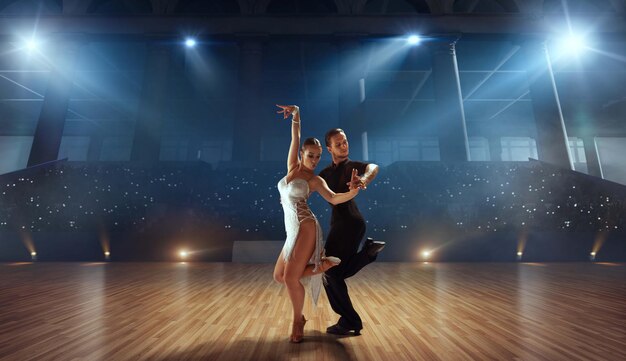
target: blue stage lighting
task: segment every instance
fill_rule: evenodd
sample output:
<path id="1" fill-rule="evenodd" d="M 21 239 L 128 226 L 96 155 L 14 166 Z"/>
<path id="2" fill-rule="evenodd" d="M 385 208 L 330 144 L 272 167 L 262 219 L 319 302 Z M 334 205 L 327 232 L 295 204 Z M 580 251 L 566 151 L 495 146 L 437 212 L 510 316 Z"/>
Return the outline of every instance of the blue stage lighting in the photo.
<path id="1" fill-rule="evenodd" d="M 188 38 L 185 40 L 185 44 L 188 48 L 192 48 L 196 46 L 196 40 L 192 38 Z"/>
<path id="2" fill-rule="evenodd" d="M 586 47 L 586 45 L 584 37 L 575 35 L 572 34 L 563 40 L 563 48 L 567 53 L 574 54 L 578 54 L 582 52 Z"/>
<path id="3" fill-rule="evenodd" d="M 420 36 L 416 35 L 412 35 L 407 38 L 407 43 L 411 45 L 415 45 L 419 44 L 421 40 Z"/>
<path id="4" fill-rule="evenodd" d="M 38 44 L 36 40 L 32 39 L 31 39 L 26 42 L 25 46 L 28 51 L 36 51 L 38 47 Z"/>

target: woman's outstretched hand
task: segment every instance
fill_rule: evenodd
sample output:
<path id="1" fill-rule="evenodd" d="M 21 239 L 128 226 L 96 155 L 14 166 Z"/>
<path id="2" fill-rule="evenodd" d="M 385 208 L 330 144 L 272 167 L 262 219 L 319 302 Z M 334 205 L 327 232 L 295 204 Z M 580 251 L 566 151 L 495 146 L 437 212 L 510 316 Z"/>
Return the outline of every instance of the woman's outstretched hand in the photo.
<path id="1" fill-rule="evenodd" d="M 282 109 L 276 112 L 279 114 L 283 114 L 283 119 L 287 119 L 290 115 L 294 115 L 298 113 L 300 108 L 296 105 L 280 105 L 276 104 L 277 108 L 278 107 Z"/>

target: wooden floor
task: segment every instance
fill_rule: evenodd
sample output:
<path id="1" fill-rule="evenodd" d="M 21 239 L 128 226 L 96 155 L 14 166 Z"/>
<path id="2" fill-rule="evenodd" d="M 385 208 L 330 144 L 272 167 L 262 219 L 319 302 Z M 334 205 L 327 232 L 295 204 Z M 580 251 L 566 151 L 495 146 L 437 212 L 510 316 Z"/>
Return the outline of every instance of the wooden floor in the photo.
<path id="1" fill-rule="evenodd" d="M 323 332 L 337 320 L 323 293 L 317 309 L 306 303 L 305 314 L 310 321 L 305 328 L 305 341 L 299 345 L 288 344 L 291 312 L 286 290 L 271 280 L 272 264 L 198 263 L 0 263 L 0 360 L 292 360 L 626 360 L 626 265 L 604 263 L 534 264 L 374 263 L 348 281 L 353 301 L 364 322 L 363 335 L 356 337 L 336 337 Z"/>

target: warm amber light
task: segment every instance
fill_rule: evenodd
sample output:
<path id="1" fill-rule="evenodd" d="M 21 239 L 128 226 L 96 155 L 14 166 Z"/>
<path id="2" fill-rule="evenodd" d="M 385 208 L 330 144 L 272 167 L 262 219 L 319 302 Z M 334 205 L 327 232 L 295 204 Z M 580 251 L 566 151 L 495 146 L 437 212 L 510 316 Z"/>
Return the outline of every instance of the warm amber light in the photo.
<path id="1" fill-rule="evenodd" d="M 521 252 L 517 252 L 517 256 L 521 256 L 520 257 L 524 254 Z"/>
<path id="2" fill-rule="evenodd" d="M 428 259 L 430 257 L 431 253 L 431 251 L 426 250 L 422 252 L 422 256 L 424 259 Z"/>
<path id="3" fill-rule="evenodd" d="M 179 252 L 179 256 L 184 259 L 185 258 L 188 256 L 188 252 L 186 250 L 182 250 Z"/>
<path id="4" fill-rule="evenodd" d="M 33 251 L 33 252 L 30 253 L 32 257 L 34 257 L 38 254 L 37 253 Z"/>

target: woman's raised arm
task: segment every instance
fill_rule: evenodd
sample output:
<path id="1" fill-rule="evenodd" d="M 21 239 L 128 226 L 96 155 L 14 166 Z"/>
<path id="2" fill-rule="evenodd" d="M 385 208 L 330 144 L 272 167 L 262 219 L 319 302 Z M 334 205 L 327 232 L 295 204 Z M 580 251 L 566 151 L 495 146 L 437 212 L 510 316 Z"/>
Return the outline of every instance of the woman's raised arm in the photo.
<path id="1" fill-rule="evenodd" d="M 277 104 L 277 108 L 278 107 L 282 109 L 276 113 L 283 113 L 283 119 L 287 119 L 292 114 L 292 121 L 291 134 L 292 132 L 291 142 L 288 155 L 287 164 L 288 174 L 292 170 L 297 167 L 299 163 L 298 154 L 300 146 L 300 118 L 299 107 L 295 105 L 290 105 L 286 106 Z"/>

